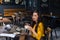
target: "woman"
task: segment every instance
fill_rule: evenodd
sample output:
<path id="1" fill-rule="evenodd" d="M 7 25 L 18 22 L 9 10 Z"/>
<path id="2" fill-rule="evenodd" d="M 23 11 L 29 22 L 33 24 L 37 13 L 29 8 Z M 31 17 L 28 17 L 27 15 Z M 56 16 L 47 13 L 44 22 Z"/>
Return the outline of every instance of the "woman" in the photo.
<path id="1" fill-rule="evenodd" d="M 44 37 L 44 30 L 43 23 L 41 21 L 39 12 L 35 11 L 34 10 L 32 17 L 33 22 L 34 20 L 33 25 L 34 26 L 26 25 L 25 24 L 26 28 L 28 26 L 28 28 L 27 29 L 32 32 L 32 37 L 37 40 L 41 40 L 42 37 Z"/>

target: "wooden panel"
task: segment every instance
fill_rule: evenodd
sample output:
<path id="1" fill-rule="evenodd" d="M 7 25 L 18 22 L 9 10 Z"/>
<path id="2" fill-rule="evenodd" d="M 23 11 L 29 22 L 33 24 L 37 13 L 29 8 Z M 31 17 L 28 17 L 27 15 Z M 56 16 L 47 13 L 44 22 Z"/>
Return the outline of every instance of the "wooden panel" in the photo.
<path id="1" fill-rule="evenodd" d="M 2 4 L 2 1 L 4 0 L 0 0 L 0 4 Z"/>
<path id="2" fill-rule="evenodd" d="M 4 9 L 4 16 L 10 16 L 17 12 L 22 11 L 20 12 L 25 12 L 25 9 Z"/>
<path id="3" fill-rule="evenodd" d="M 25 35 L 20 35 L 19 40 L 25 40 Z"/>

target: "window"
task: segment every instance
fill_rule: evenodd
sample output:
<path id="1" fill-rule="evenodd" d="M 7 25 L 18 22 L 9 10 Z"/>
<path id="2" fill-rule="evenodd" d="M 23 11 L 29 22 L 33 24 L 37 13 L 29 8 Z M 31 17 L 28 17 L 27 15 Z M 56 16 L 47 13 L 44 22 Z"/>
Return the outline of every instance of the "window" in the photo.
<path id="1" fill-rule="evenodd" d="M 4 0 L 4 2 L 10 2 L 10 0 Z"/>

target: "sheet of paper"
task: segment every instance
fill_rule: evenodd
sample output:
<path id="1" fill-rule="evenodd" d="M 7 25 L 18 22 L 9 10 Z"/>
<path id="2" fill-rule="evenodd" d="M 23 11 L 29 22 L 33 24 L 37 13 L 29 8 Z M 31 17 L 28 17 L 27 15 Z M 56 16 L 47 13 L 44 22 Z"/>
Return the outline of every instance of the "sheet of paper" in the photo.
<path id="1" fill-rule="evenodd" d="M 0 36 L 9 37 L 13 38 L 17 35 L 15 34 L 13 34 L 1 33 Z"/>

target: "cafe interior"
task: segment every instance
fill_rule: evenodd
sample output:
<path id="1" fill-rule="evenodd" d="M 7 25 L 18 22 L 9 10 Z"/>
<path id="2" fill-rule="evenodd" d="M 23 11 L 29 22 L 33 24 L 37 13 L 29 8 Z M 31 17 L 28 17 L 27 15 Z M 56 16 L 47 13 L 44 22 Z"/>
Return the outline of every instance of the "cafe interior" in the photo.
<path id="1" fill-rule="evenodd" d="M 0 0 L 0 40 L 60 40 L 60 0 Z M 44 31 L 43 29 L 44 33 L 44 37 L 42 38 L 42 36 L 41 37 L 40 39 L 39 37 L 41 36 L 38 36 L 37 37 L 38 34 L 39 33 L 37 33 L 38 31 L 36 33 L 35 31 L 33 32 L 29 31 L 29 29 L 27 29 L 28 27 L 25 25 L 26 23 L 30 25 L 29 27 L 32 25 L 32 16 L 33 18 L 32 14 L 33 14 L 35 10 L 38 10 L 40 15 L 41 15 L 41 19 L 44 25 L 43 28 L 44 26 Z M 34 33 L 37 34 L 37 35 L 36 34 L 37 38 L 37 39 L 31 36 L 33 34 L 34 36 Z M 31 27 L 32 29 L 34 28 L 32 27 Z M 40 34 L 38 35 L 41 35 L 43 34 Z"/>

